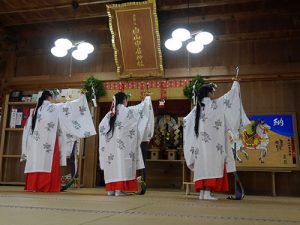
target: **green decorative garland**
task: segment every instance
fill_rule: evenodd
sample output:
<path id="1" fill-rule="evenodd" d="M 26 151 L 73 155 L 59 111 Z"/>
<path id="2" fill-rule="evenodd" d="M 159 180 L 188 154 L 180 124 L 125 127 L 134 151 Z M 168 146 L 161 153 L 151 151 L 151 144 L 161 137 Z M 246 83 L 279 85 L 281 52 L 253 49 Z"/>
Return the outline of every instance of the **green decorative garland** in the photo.
<path id="1" fill-rule="evenodd" d="M 200 75 L 196 75 L 196 77 L 192 79 L 192 80 L 189 85 L 184 88 L 183 90 L 184 96 L 185 96 L 189 99 L 191 100 L 193 96 L 194 92 L 193 94 L 193 87 L 196 82 L 195 89 L 196 93 L 198 92 L 204 83 L 204 80 L 202 76 Z"/>
<path id="2" fill-rule="evenodd" d="M 97 79 L 93 76 L 90 76 L 86 81 L 85 79 L 84 85 L 84 89 L 86 92 L 86 96 L 88 101 L 91 101 L 93 99 L 94 95 L 93 93 L 95 91 L 96 98 L 97 97 L 104 96 L 106 92 L 105 91 L 102 81 Z M 94 88 L 94 91 L 93 90 Z"/>

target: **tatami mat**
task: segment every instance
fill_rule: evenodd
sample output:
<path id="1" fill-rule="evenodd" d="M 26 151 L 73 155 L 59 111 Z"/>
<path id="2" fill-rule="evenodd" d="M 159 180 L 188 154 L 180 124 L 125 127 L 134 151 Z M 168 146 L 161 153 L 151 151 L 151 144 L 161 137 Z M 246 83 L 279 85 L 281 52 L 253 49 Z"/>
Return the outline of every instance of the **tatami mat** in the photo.
<path id="1" fill-rule="evenodd" d="M 244 225 L 249 224 L 254 225 L 258 224 L 271 225 L 300 224 L 300 198 L 280 197 L 246 196 L 244 200 L 240 201 L 235 201 L 225 200 L 226 196 L 219 195 L 220 200 L 216 201 L 199 201 L 196 195 L 192 195 L 186 196 L 183 191 L 161 190 L 149 190 L 144 196 L 134 195 L 123 197 L 107 197 L 103 188 L 99 189 L 71 189 L 66 192 L 53 194 L 49 193 L 32 193 L 24 192 L 21 187 L 6 187 L 2 186 L 0 189 L 0 225 L 50 225 L 54 224 L 65 225 L 119 225 L 150 225 L 154 224 L 169 225 L 198 224 L 212 225 L 216 224 L 229 225 Z"/>

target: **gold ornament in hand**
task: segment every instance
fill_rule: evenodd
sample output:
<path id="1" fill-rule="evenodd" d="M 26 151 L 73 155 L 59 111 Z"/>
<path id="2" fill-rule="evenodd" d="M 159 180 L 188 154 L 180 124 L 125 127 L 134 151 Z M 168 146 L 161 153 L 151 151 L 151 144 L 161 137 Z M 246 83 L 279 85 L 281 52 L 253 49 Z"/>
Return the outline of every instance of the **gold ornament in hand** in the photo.
<path id="1" fill-rule="evenodd" d="M 237 65 L 236 70 L 236 76 L 231 79 L 234 81 L 240 81 L 239 74 L 239 68 Z"/>
<path id="2" fill-rule="evenodd" d="M 233 77 L 232 80 L 235 81 L 239 81 L 242 80 L 238 77 Z"/>
<path id="3" fill-rule="evenodd" d="M 151 96 L 152 94 L 153 93 L 149 91 L 149 86 L 147 83 L 146 90 L 144 91 L 144 95 L 147 96 Z"/>

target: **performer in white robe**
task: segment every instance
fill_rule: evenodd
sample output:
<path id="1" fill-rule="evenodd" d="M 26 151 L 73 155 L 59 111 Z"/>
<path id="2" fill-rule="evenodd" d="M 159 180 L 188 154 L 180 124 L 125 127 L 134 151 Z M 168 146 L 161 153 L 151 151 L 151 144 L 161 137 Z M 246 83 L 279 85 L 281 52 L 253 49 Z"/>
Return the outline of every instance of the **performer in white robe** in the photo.
<path id="1" fill-rule="evenodd" d="M 22 140 L 22 152 L 21 161 L 26 160 L 25 171 L 27 175 L 26 179 L 25 190 L 40 192 L 58 192 L 61 190 L 60 173 L 60 165 L 66 165 L 66 157 L 71 153 L 74 142 L 80 138 L 88 137 L 96 134 L 92 119 L 87 102 L 86 98 L 83 94 L 79 99 L 69 102 L 55 104 L 50 102 L 53 101 L 53 94 L 49 91 L 44 91 L 38 101 L 37 107 L 29 117 L 24 128 Z"/>
<path id="2" fill-rule="evenodd" d="M 113 104 L 110 112 L 108 112 L 99 125 L 99 157 L 101 170 L 104 170 L 104 177 L 106 185 L 106 190 L 109 196 L 114 196 L 126 195 L 125 191 L 137 191 L 136 169 L 137 170 L 145 168 L 140 147 L 141 142 L 149 140 L 152 137 L 154 128 L 154 121 L 153 110 L 150 97 L 148 96 L 139 104 L 135 106 L 127 107 L 127 96 L 122 92 L 119 93 L 115 94 Z"/>
<path id="3" fill-rule="evenodd" d="M 213 85 L 203 85 L 197 95 L 197 104 L 189 114 L 184 119 L 184 154 L 187 165 L 194 173 L 195 190 L 200 192 L 199 199 L 213 200 L 217 199 L 211 196 L 211 191 L 218 192 L 228 192 L 228 186 L 227 172 L 232 172 L 236 171 L 235 162 L 228 137 L 225 133 L 229 130 L 236 135 L 242 127 L 250 123 L 243 109 L 240 94 L 240 85 L 236 80 L 232 86 L 231 90 L 223 96 L 217 99 L 213 99 L 214 91 Z"/>

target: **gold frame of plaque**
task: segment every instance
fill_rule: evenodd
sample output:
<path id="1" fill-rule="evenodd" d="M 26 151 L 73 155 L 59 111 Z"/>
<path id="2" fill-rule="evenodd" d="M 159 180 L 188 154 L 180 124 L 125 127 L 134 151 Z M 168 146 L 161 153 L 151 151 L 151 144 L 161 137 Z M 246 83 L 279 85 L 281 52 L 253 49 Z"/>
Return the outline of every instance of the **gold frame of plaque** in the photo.
<path id="1" fill-rule="evenodd" d="M 163 72 L 162 57 L 160 45 L 160 38 L 158 26 L 158 21 L 156 11 L 156 5 L 155 1 L 146 1 L 144 2 L 132 2 L 120 4 L 115 4 L 107 5 L 107 11 L 109 18 L 109 26 L 112 36 L 112 44 L 114 51 L 114 56 L 117 69 L 117 73 L 121 78 L 133 78 L 156 77 L 163 77 Z"/>

